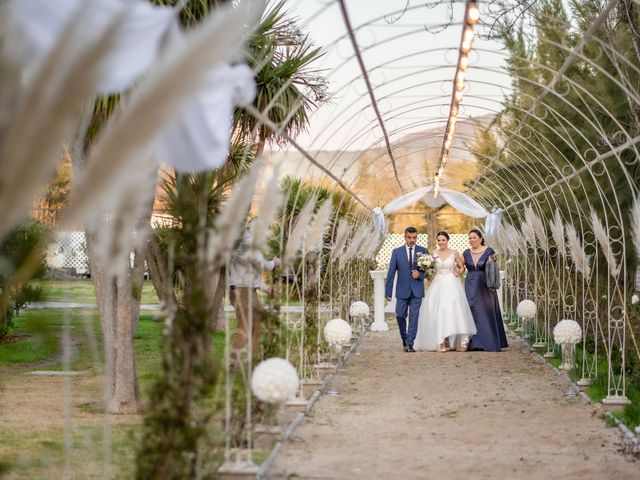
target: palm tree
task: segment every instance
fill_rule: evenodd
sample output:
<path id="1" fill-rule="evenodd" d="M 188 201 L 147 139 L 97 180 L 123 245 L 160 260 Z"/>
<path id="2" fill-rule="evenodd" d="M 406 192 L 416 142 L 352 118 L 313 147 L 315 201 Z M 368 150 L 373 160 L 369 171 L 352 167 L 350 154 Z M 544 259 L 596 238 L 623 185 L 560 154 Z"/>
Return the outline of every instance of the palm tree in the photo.
<path id="1" fill-rule="evenodd" d="M 267 11 L 248 44 L 247 53 L 247 60 L 256 72 L 257 94 L 253 106 L 266 115 L 274 123 L 283 127 L 281 135 L 260 123 L 254 116 L 242 109 L 236 112 L 235 132 L 240 138 L 253 140 L 257 137 L 256 155 L 261 155 L 267 142 L 275 142 L 281 145 L 287 143 L 287 138 L 292 138 L 308 128 L 310 112 L 327 100 L 327 80 L 311 67 L 322 55 L 320 48 L 315 48 L 308 36 L 304 35 L 296 23 L 297 19 L 289 17 L 284 8 L 284 1 L 280 0 Z"/>

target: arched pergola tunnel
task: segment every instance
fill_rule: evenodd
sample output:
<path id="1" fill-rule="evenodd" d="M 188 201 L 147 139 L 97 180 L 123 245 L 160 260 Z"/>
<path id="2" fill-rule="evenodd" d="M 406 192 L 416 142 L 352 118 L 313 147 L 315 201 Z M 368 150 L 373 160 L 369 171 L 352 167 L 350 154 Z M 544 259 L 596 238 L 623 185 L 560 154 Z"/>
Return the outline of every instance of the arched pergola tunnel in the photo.
<path id="1" fill-rule="evenodd" d="M 473 2 L 389 3 L 382 14 L 377 10 L 365 13 L 343 1 L 325 1 L 301 8 L 310 25 L 332 22 L 331 34 L 324 31 L 327 75 L 334 93 L 333 101 L 313 114 L 309 136 L 295 145 L 306 157 L 291 174 L 318 179 L 357 200 L 359 211 L 354 223 L 374 223 L 374 208 L 381 208 L 406 192 L 438 183 L 471 196 L 489 211 L 496 208 L 501 227 L 489 237 L 499 253 L 504 274 L 505 321 L 522 337 L 526 345 L 551 358 L 559 356 L 552 330 L 561 319 L 573 319 L 582 326 L 578 384 L 585 387 L 606 377 L 605 404 L 623 406 L 629 404 L 627 377 L 640 357 L 638 315 L 633 296 L 638 289 L 638 224 L 631 211 L 638 208 L 639 181 L 638 158 L 640 93 L 636 85 L 640 70 L 637 33 L 612 38 L 615 21 L 633 29 L 624 15 L 638 15 L 638 2 L 595 2 L 589 14 L 573 12 L 573 18 L 559 18 L 559 3 L 549 2 L 522 6 L 522 17 L 510 20 L 499 7 L 480 3 L 480 20 L 465 77 L 463 93 L 457 116 L 457 126 L 468 126 L 454 140 L 449 157 L 476 169 L 467 179 L 447 178 L 447 168 L 440 170 L 460 50 L 458 42 L 442 48 L 435 39 L 444 31 L 463 32 L 466 7 L 477 5 Z M 367 281 L 366 268 L 346 261 L 330 273 L 341 278 L 341 286 Z M 516 316 L 516 305 L 527 298 L 537 305 L 537 316 L 530 322 Z M 383 189 L 370 189 L 358 179 L 367 174 L 382 181 Z M 374 251 L 363 244 L 355 255 L 359 259 L 373 259 Z M 363 240 L 356 232 L 341 250 Z M 440 14 L 450 11 L 450 21 L 443 25 Z M 314 156 L 320 151 L 331 151 L 320 159 Z M 396 54 L 387 59 L 387 48 Z M 310 174 L 309 161 L 317 166 Z"/>
<path id="2" fill-rule="evenodd" d="M 503 320 L 516 333 L 523 352 L 537 351 L 553 361 L 564 355 L 555 343 L 553 329 L 561 319 L 576 320 L 583 330 L 574 377 L 580 387 L 603 386 L 602 403 L 617 407 L 635 408 L 640 400 L 640 318 L 637 297 L 640 286 L 640 87 L 640 2 L 636 0 L 594 0 L 580 8 L 552 0 L 519 2 L 290 0 L 284 3 L 301 25 L 300 36 L 309 34 L 324 55 L 302 69 L 327 81 L 324 98 L 298 78 L 282 83 L 258 109 L 258 100 L 235 112 L 251 117 L 249 133 L 233 124 L 233 140 L 244 140 L 243 151 L 230 153 L 210 172 L 216 198 L 199 184 L 198 175 L 184 176 L 196 201 L 172 218 L 193 251 L 176 242 L 167 245 L 167 270 L 184 261 L 166 281 L 170 301 L 162 306 L 165 319 L 163 365 L 166 384 L 157 383 L 158 410 L 150 412 L 144 443 L 169 431 L 166 420 L 181 401 L 180 390 L 205 392 L 196 402 L 189 392 L 183 417 L 185 437 L 201 439 L 214 422 L 215 461 L 233 469 L 242 462 L 253 468 L 256 425 L 270 418 L 251 381 L 255 366 L 262 361 L 281 356 L 292 364 L 301 383 L 287 408 L 305 410 L 314 404 L 326 370 L 333 370 L 344 358 L 342 347 L 330 344 L 324 328 L 331 318 L 347 320 L 354 334 L 350 354 L 356 354 L 370 318 L 351 309 L 357 300 L 374 306 L 372 272 L 387 268 L 375 261 L 393 219 L 400 214 L 389 204 L 426 186 L 432 202 L 446 189 L 466 195 L 490 214 L 486 236 L 497 251 L 502 273 Z M 207 375 L 209 316 L 223 308 L 232 270 L 240 265 L 251 275 L 261 276 L 261 255 L 281 257 L 281 270 L 263 277 L 272 295 L 248 298 L 246 334 L 259 324 L 261 336 L 246 335 L 246 345 L 236 348 L 239 313 L 223 316 L 223 345 L 217 345 L 221 375 Z M 132 207 L 115 203 L 115 212 L 98 209 L 91 187 L 80 179 L 81 195 L 107 232 L 95 241 L 108 260 L 119 254 L 127 265 L 134 241 L 116 230 L 134 230 Z M 164 447 L 195 471 L 201 472 L 198 439 L 181 450 L 159 440 L 139 456 L 164 456 Z M 254 72 L 292 53 L 284 46 L 255 59 Z M 94 180 L 105 191 L 126 179 L 93 168 Z M 112 144 L 127 136 L 123 114 L 112 123 L 122 130 L 104 127 Z M 535 302 L 535 317 L 518 317 L 518 305 L 524 300 Z M 239 166 L 226 183 L 224 162 L 237 153 Z M 154 1 L 176 9 L 162 14 L 169 20 L 190 2 Z M 139 145 L 133 140 L 113 157 L 125 159 Z M 140 181 L 135 168 L 122 159 L 116 166 Z M 105 419 L 105 452 L 110 452 L 110 418 Z M 96 158 L 108 158 L 109 147 L 98 142 Z M 151 131 L 167 125 L 159 121 L 141 133 L 151 142 Z M 274 382 L 265 393 L 279 398 L 281 384 Z M 87 213 L 76 207 L 67 217 L 78 221 Z M 275 138 L 264 160 L 253 156 Z M 228 12 L 223 14 L 246 29 L 247 21 Z M 79 124 L 82 135 L 89 126 L 90 110 Z M 212 385 L 217 403 L 202 402 Z M 216 278 L 214 299 L 209 298 L 210 278 Z M 140 105 L 123 99 L 125 113 Z M 259 297 L 269 308 L 256 308 Z M 149 200 L 132 196 L 131 204 Z M 107 403 L 114 392 L 105 387 Z M 162 387 L 173 393 L 162 398 Z M 291 94 L 292 84 L 301 96 Z"/>

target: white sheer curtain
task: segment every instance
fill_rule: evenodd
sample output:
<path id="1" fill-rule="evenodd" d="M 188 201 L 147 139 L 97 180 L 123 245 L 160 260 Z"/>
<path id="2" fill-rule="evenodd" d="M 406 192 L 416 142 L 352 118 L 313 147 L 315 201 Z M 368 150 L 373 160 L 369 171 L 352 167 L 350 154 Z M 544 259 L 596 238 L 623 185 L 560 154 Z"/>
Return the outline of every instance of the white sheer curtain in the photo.
<path id="1" fill-rule="evenodd" d="M 484 218 L 490 213 L 474 199 L 460 192 L 444 188 L 440 188 L 437 197 L 433 193 L 433 186 L 427 186 L 415 190 L 395 199 L 387 204 L 383 209 L 385 214 L 389 214 L 405 208 L 421 200 L 428 206 L 432 208 L 437 208 L 447 204 L 464 214 L 474 218 Z"/>

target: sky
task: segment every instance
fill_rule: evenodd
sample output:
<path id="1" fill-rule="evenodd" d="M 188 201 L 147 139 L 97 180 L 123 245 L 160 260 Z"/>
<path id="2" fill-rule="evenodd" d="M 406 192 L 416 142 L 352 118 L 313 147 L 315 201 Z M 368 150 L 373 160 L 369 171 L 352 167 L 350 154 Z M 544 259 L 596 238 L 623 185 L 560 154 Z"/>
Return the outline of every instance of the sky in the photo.
<path id="1" fill-rule="evenodd" d="M 408 0 L 347 0 L 346 5 L 381 114 L 392 142 L 406 135 L 444 125 L 449 109 L 452 85 L 458 53 L 464 10 L 464 1 L 454 5 L 452 24 L 443 29 L 450 17 L 449 2 L 436 7 L 428 7 L 424 1 Z M 330 83 L 331 101 L 312 114 L 309 132 L 298 137 L 297 141 L 307 150 L 362 150 L 382 145 L 382 133 L 377 121 L 349 39 L 338 3 L 334 0 L 288 0 L 287 9 L 300 19 L 300 23 L 317 45 L 323 47 L 325 54 L 317 64 Z M 503 69 L 504 53 L 500 44 L 476 38 L 467 75 L 468 83 L 459 117 L 480 116 L 497 112 L 511 82 Z"/>

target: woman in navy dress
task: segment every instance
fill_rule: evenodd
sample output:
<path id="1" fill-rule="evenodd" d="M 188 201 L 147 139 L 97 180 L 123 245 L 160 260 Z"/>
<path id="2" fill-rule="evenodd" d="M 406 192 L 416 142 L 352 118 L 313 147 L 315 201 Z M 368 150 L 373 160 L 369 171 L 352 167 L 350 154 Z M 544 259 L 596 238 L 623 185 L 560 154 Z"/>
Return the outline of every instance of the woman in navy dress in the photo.
<path id="1" fill-rule="evenodd" d="M 465 282 L 465 291 L 476 326 L 477 332 L 472 338 L 469 345 L 469 350 L 480 350 L 497 352 L 508 346 L 498 299 L 496 291 L 487 287 L 485 275 L 485 265 L 494 259 L 489 258 L 496 253 L 491 247 L 485 246 L 483 235 L 479 230 L 474 229 L 469 232 L 469 241 L 471 248 L 464 251 L 463 256 L 465 267 L 468 271 Z"/>

